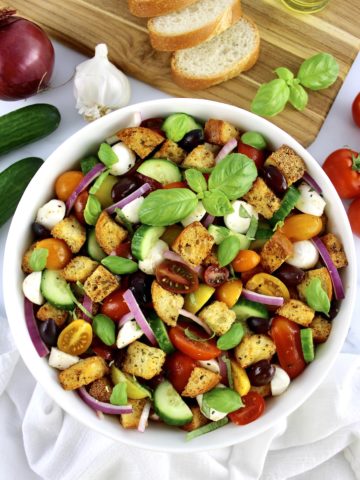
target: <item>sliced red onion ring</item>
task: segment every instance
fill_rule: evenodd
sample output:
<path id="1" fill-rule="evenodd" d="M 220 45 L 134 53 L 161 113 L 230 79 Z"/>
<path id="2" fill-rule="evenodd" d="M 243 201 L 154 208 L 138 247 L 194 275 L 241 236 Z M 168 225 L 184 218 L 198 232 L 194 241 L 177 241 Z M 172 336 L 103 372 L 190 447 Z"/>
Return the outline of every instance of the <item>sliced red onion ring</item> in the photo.
<path id="1" fill-rule="evenodd" d="M 212 332 L 205 322 L 203 322 L 200 318 L 184 309 L 180 309 L 180 315 L 181 315 L 192 320 L 200 326 L 210 335 L 212 334 Z"/>
<path id="2" fill-rule="evenodd" d="M 116 207 L 117 208 L 122 208 L 128 204 L 132 201 L 138 198 L 147 192 L 152 189 L 148 183 L 146 183 L 140 187 L 129 195 L 123 199 L 105 209 L 110 215 L 115 212 Z"/>
<path id="3" fill-rule="evenodd" d="M 213 222 L 215 218 L 215 217 L 209 214 L 208 213 L 203 222 L 203 226 L 206 228 L 208 228 Z"/>
<path id="4" fill-rule="evenodd" d="M 140 417 L 138 426 L 137 430 L 142 433 L 145 431 L 147 422 L 149 417 L 151 405 L 151 401 L 147 401 L 144 406 L 143 410 Z"/>
<path id="5" fill-rule="evenodd" d="M 223 359 L 223 357 L 227 357 L 228 356 L 227 352 L 222 352 L 220 356 L 217 358 L 219 365 L 221 378 L 221 382 L 227 385 L 228 385 L 228 379 L 227 366 Z"/>
<path id="6" fill-rule="evenodd" d="M 306 172 L 305 172 L 303 176 L 303 180 L 311 186 L 316 192 L 320 194 L 322 193 L 322 189 L 312 176 Z"/>
<path id="7" fill-rule="evenodd" d="M 127 312 L 129 313 L 124 314 L 121 318 L 118 323 L 119 328 L 123 326 L 123 325 L 129 321 L 134 319 L 135 318 L 133 313 L 131 312 Z"/>
<path id="8" fill-rule="evenodd" d="M 200 266 L 195 266 L 191 265 L 187 262 L 178 254 L 170 250 L 168 250 L 164 252 L 163 257 L 168 260 L 176 261 L 183 264 L 188 266 L 200 276 L 201 276 L 202 272 L 202 267 Z"/>
<path id="9" fill-rule="evenodd" d="M 237 146 L 237 140 L 233 138 L 234 139 L 230 139 L 221 149 L 218 153 L 215 159 L 215 163 L 217 164 Z"/>
<path id="10" fill-rule="evenodd" d="M 90 313 L 92 313 L 93 305 L 93 303 L 91 299 L 85 294 L 83 298 L 83 307 Z M 90 323 L 92 323 L 92 321 L 90 317 L 88 316 L 83 312 L 80 313 L 81 317 L 86 321 Z"/>
<path id="11" fill-rule="evenodd" d="M 132 413 L 133 409 L 131 405 L 122 405 L 120 406 L 98 401 L 98 400 L 91 396 L 87 391 L 85 387 L 80 387 L 77 391 L 79 395 L 86 404 L 90 407 L 97 412 L 101 412 L 107 414 L 114 414 L 112 415 Z"/>
<path id="12" fill-rule="evenodd" d="M 131 290 L 127 289 L 123 295 L 123 297 L 128 306 L 129 310 L 133 314 L 136 321 L 141 329 L 145 335 L 153 345 L 158 345 L 154 334 L 151 328 L 139 306 Z"/>
<path id="13" fill-rule="evenodd" d="M 317 249 L 324 262 L 326 266 L 329 271 L 331 279 L 333 284 L 335 297 L 339 300 L 345 298 L 345 294 L 343 284 L 338 271 L 331 258 L 329 253 L 324 244 L 319 237 L 315 237 L 310 239 Z"/>
<path id="14" fill-rule="evenodd" d="M 74 205 L 77 198 L 82 191 L 86 189 L 89 184 L 96 178 L 106 169 L 105 165 L 99 163 L 92 168 L 84 177 L 72 193 L 66 202 L 66 215 L 68 215 Z"/>
<path id="15" fill-rule="evenodd" d="M 282 297 L 278 297 L 265 295 L 261 294 L 245 289 L 243 289 L 242 292 L 243 297 L 246 299 L 267 305 L 278 306 L 282 306 L 284 303 L 284 298 Z"/>
<path id="16" fill-rule="evenodd" d="M 39 332 L 33 308 L 33 303 L 31 302 L 25 297 L 24 299 L 24 303 L 25 319 L 28 331 L 33 344 L 37 352 L 40 357 L 44 357 L 48 355 L 49 351 L 42 339 Z"/>

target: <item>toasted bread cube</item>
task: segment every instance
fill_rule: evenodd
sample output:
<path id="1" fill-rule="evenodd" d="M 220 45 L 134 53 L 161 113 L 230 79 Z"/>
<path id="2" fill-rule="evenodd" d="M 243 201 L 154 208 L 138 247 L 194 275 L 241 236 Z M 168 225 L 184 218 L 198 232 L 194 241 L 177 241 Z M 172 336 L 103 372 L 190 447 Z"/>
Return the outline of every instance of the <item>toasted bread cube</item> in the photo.
<path id="1" fill-rule="evenodd" d="M 127 238 L 128 234 L 127 230 L 122 227 L 115 222 L 108 213 L 104 210 L 100 215 L 96 223 L 95 228 L 95 233 L 96 239 L 102 249 L 109 255 L 114 251 L 116 247 L 120 244 Z"/>
<path id="2" fill-rule="evenodd" d="M 128 429 L 134 429 L 138 427 L 141 415 L 145 405 L 147 401 L 146 399 L 128 399 L 128 404 L 132 404 L 131 405 L 133 409 L 132 413 L 124 414 L 120 414 L 120 422 L 123 428 Z"/>
<path id="3" fill-rule="evenodd" d="M 66 321 L 68 317 L 68 311 L 63 310 L 56 307 L 47 302 L 40 307 L 36 314 L 37 319 L 41 321 L 46 321 L 50 319 L 54 320 L 57 326 L 62 326 Z"/>
<path id="4" fill-rule="evenodd" d="M 313 336 L 313 341 L 317 344 L 326 342 L 330 334 L 332 326 L 332 323 L 321 316 L 317 314 L 309 326 L 312 330 Z"/>
<path id="5" fill-rule="evenodd" d="M 161 349 L 157 348 L 151 347 L 139 341 L 135 341 L 129 345 L 122 366 L 123 372 L 146 379 L 150 379 L 161 372 L 163 364 L 164 364 L 166 355 Z"/>
<path id="6" fill-rule="evenodd" d="M 181 166 L 185 168 L 195 168 L 200 170 L 204 169 L 211 168 L 215 165 L 215 156 L 212 150 L 207 147 L 207 145 L 201 144 L 194 148 L 186 157 Z"/>
<path id="7" fill-rule="evenodd" d="M 205 227 L 199 222 L 193 222 L 182 231 L 176 239 L 172 246 L 172 249 L 181 256 L 187 262 L 194 266 L 199 266 L 210 253 L 214 244 L 214 238 L 210 235 Z"/>
<path id="8" fill-rule="evenodd" d="M 195 367 L 193 370 L 183 391 L 181 394 L 182 396 L 194 398 L 198 395 L 205 393 L 213 388 L 220 382 L 221 378 L 220 374 L 211 371 L 205 368 L 201 367 Z"/>
<path id="9" fill-rule="evenodd" d="M 109 369 L 104 359 L 98 356 L 93 356 L 82 360 L 59 373 L 59 380 L 62 386 L 66 390 L 73 390 L 89 384 L 109 373 Z"/>
<path id="10" fill-rule="evenodd" d="M 81 225 L 75 217 L 71 215 L 71 216 L 65 218 L 61 221 L 56 224 L 51 231 L 53 237 L 64 240 L 69 247 L 72 253 L 78 253 L 84 244 L 86 240 L 86 232 L 85 228 Z"/>
<path id="11" fill-rule="evenodd" d="M 211 266 L 209 265 L 219 266 L 219 261 L 216 253 L 214 250 L 214 246 L 212 250 L 209 254 L 203 261 L 202 263 L 204 267 Z"/>
<path id="12" fill-rule="evenodd" d="M 303 159 L 291 148 L 286 145 L 282 145 L 282 146 L 270 155 L 267 159 L 265 163 L 266 166 L 271 165 L 276 167 L 284 176 L 287 182 L 288 186 L 292 185 L 295 182 L 303 177 L 306 168 Z"/>
<path id="13" fill-rule="evenodd" d="M 224 145 L 231 139 L 239 137 L 239 131 L 233 125 L 226 121 L 222 120 L 212 119 L 208 119 L 205 125 L 204 132 L 206 141 L 213 144 L 220 145 Z"/>
<path id="14" fill-rule="evenodd" d="M 90 386 L 89 390 L 89 394 L 96 399 L 101 402 L 109 403 L 112 392 L 113 387 L 112 387 L 111 383 L 107 377 L 103 377 L 99 379 L 94 381 Z"/>
<path id="15" fill-rule="evenodd" d="M 305 327 L 309 326 L 314 318 L 315 314 L 314 310 L 304 303 L 295 299 L 291 299 L 286 301 L 283 305 L 276 310 L 276 313 L 296 323 Z"/>
<path id="16" fill-rule="evenodd" d="M 36 242 L 32 244 L 25 252 L 22 259 L 22 269 L 25 274 L 29 274 L 33 272 L 32 268 L 30 266 L 30 259 L 33 252 L 36 246 L 36 243 L 38 242 Z"/>
<path id="17" fill-rule="evenodd" d="M 293 253 L 293 246 L 291 242 L 285 235 L 278 231 L 277 230 L 273 236 L 270 239 L 266 241 L 260 253 L 261 260 L 261 264 L 267 272 L 271 273 L 278 269 Z"/>
<path id="18" fill-rule="evenodd" d="M 262 178 L 257 177 L 251 188 L 246 195 L 243 196 L 243 199 L 247 201 L 251 205 L 252 205 L 257 212 L 267 219 L 270 219 L 273 215 L 280 207 L 281 203 L 279 199 L 274 193 L 266 184 Z"/>
<path id="19" fill-rule="evenodd" d="M 84 290 L 86 294 L 94 302 L 100 302 L 119 287 L 119 282 L 116 277 L 100 264 L 96 269 L 86 280 L 84 284 Z"/>
<path id="20" fill-rule="evenodd" d="M 126 146 L 132 150 L 142 159 L 150 155 L 153 150 L 159 145 L 165 141 L 164 137 L 155 131 L 151 129 L 143 127 L 128 127 L 130 128 L 125 128 L 117 133 L 116 135 L 120 140 L 126 144 Z"/>
<path id="21" fill-rule="evenodd" d="M 161 146 L 159 150 L 155 153 L 154 158 L 164 158 L 169 160 L 177 164 L 181 164 L 184 160 L 187 154 L 185 150 L 178 146 L 177 143 L 169 139 L 167 139 Z"/>
<path id="22" fill-rule="evenodd" d="M 171 326 L 175 326 L 179 315 L 180 311 L 184 304 L 184 299 L 182 295 L 173 293 L 168 291 L 161 287 L 161 286 L 158 282 L 154 280 L 151 287 L 151 291 L 154 308 L 157 314 L 167 325 Z"/>
<path id="23" fill-rule="evenodd" d="M 251 386 L 250 391 L 255 392 L 264 397 L 272 396 L 271 388 L 271 384 L 269 383 L 262 386 Z"/>
<path id="24" fill-rule="evenodd" d="M 297 287 L 299 294 L 300 299 L 306 303 L 306 294 L 305 296 L 306 289 L 310 283 L 312 279 L 318 277 L 321 281 L 322 287 L 328 295 L 330 302 L 333 294 L 333 288 L 331 278 L 328 270 L 326 267 L 322 267 L 322 268 L 310 270 L 305 273 L 304 279 Z"/>
<path id="25" fill-rule="evenodd" d="M 209 421 L 202 413 L 199 406 L 190 406 L 191 412 L 192 410 L 193 417 L 191 422 L 181 427 L 184 430 L 188 432 L 195 430 L 200 427 L 207 424 Z"/>
<path id="26" fill-rule="evenodd" d="M 340 268 L 344 267 L 348 265 L 348 261 L 341 242 L 337 236 L 332 233 L 329 233 L 322 237 L 321 239 L 329 253 L 332 260 L 336 268 Z"/>
<path id="27" fill-rule="evenodd" d="M 246 334 L 239 345 L 235 347 L 235 355 L 236 359 L 242 368 L 246 368 L 251 365 L 261 360 L 270 360 L 276 351 L 276 347 L 274 343 L 271 338 L 266 335 L 260 334 Z"/>
<path id="28" fill-rule="evenodd" d="M 250 391 L 251 385 L 246 370 L 239 365 L 237 361 L 231 359 L 231 369 L 233 380 L 234 390 L 238 392 L 240 396 L 244 396 Z"/>
<path id="29" fill-rule="evenodd" d="M 76 282 L 78 281 L 82 283 L 94 272 L 99 263 L 85 256 L 76 256 L 67 264 L 61 272 L 61 276 L 66 280 L 70 282 Z"/>
<path id="30" fill-rule="evenodd" d="M 199 318 L 205 322 L 216 335 L 222 335 L 228 331 L 234 322 L 236 318 L 236 313 L 230 310 L 224 302 L 215 301 L 208 306 L 202 309 L 199 314 Z"/>

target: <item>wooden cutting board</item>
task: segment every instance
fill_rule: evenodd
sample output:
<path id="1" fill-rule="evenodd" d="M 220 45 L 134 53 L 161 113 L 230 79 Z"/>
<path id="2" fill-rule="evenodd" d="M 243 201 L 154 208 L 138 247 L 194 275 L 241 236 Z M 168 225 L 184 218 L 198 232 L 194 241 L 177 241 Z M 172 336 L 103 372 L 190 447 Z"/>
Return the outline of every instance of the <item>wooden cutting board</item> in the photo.
<path id="1" fill-rule="evenodd" d="M 23 0 L 12 0 L 9 5 L 18 9 L 18 13 L 32 19 L 41 25 L 54 37 L 71 45 L 81 51 L 91 54 L 96 44 L 104 42 L 108 45 L 111 59 L 125 72 L 174 96 L 187 97 L 200 97 L 229 103 L 250 110 L 250 104 L 260 84 L 274 78 L 273 70 L 280 66 L 285 66 L 296 72 L 303 60 L 309 56 L 320 51 L 332 52 L 340 64 L 340 77 L 332 87 L 322 91 L 310 93 L 310 101 L 304 112 L 297 112 L 289 106 L 285 111 L 271 120 L 296 138 L 305 146 L 309 145 L 315 138 L 348 71 L 360 47 L 360 30 L 358 26 L 360 15 L 360 0 L 331 0 L 328 6 L 323 12 L 312 15 L 305 15 L 293 13 L 281 4 L 281 0 L 243 0 L 243 11 L 254 19 L 259 27 L 261 38 L 261 53 L 257 64 L 249 71 L 232 80 L 203 91 L 191 91 L 180 88 L 172 81 L 169 68 L 170 54 L 154 51 L 151 47 L 148 38 L 145 19 L 136 18 L 129 13 L 126 0 Z"/>

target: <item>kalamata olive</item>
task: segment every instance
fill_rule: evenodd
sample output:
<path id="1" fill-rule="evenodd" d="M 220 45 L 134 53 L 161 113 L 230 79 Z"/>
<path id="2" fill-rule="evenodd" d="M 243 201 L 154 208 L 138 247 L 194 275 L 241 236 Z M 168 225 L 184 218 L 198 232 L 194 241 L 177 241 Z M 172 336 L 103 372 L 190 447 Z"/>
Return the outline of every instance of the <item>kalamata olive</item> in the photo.
<path id="1" fill-rule="evenodd" d="M 340 307 L 339 302 L 335 300 L 332 302 L 330 307 L 328 320 L 333 320 L 337 315 L 339 311 Z"/>
<path id="2" fill-rule="evenodd" d="M 115 349 L 113 352 L 113 359 L 115 367 L 121 370 L 122 368 L 122 364 L 125 359 L 126 353 L 126 349 L 122 348 L 124 349 Z"/>
<path id="3" fill-rule="evenodd" d="M 201 129 L 196 129 L 187 133 L 178 143 L 179 146 L 185 150 L 189 152 L 195 148 L 199 145 L 204 143 L 204 137 L 203 130 Z"/>
<path id="4" fill-rule="evenodd" d="M 271 165 L 263 166 L 262 172 L 262 176 L 265 182 L 268 186 L 270 188 L 276 193 L 281 195 L 286 191 L 288 187 L 287 182 L 284 176 L 275 166 Z"/>
<path id="5" fill-rule="evenodd" d="M 129 276 L 129 288 L 132 292 L 140 305 L 143 306 L 150 303 L 152 301 L 150 287 L 151 289 L 151 277 L 140 271 L 139 271 Z"/>
<path id="6" fill-rule="evenodd" d="M 251 385 L 256 386 L 262 386 L 270 383 L 275 374 L 275 369 L 274 365 L 270 364 L 270 362 L 266 360 L 262 360 L 255 363 L 249 367 L 248 366 L 247 372 Z"/>
<path id="7" fill-rule="evenodd" d="M 302 282 L 305 276 L 305 272 L 299 268 L 285 263 L 277 270 L 276 269 L 275 276 L 277 277 L 284 283 L 288 286 L 295 286 Z"/>
<path id="8" fill-rule="evenodd" d="M 147 183 L 148 183 L 152 191 L 163 188 L 162 184 L 156 180 L 140 173 L 138 172 L 136 172 L 134 176 L 139 182 L 140 185 Z"/>
<path id="9" fill-rule="evenodd" d="M 160 135 L 165 136 L 164 132 L 161 129 L 164 119 L 159 117 L 160 118 L 155 117 L 157 118 L 151 118 L 143 120 L 140 126 L 143 127 L 148 128 L 155 131 L 160 134 Z"/>
<path id="10" fill-rule="evenodd" d="M 51 236 L 49 230 L 39 223 L 35 222 L 33 222 L 31 227 L 34 234 L 37 239 L 43 239 L 48 238 Z"/>
<path id="11" fill-rule="evenodd" d="M 58 329 L 54 320 L 53 319 L 49 319 L 45 321 L 41 321 L 39 324 L 39 332 L 42 339 L 46 345 L 52 347 L 52 346 L 56 346 L 57 342 L 58 333 Z"/>
<path id="12" fill-rule="evenodd" d="M 228 269 L 224 267 L 220 267 L 215 265 L 210 265 L 205 269 L 204 276 L 204 280 L 206 284 L 212 287 L 218 287 L 224 283 L 228 280 L 230 274 Z"/>
<path id="13" fill-rule="evenodd" d="M 271 320 L 266 318 L 256 317 L 249 317 L 247 320 L 247 324 L 250 329 L 255 333 L 260 334 L 267 334 L 270 328 Z"/>
<path id="14" fill-rule="evenodd" d="M 138 184 L 135 178 L 133 177 L 125 177 L 127 176 L 119 178 L 118 182 L 113 186 L 111 194 L 113 201 L 116 202 L 120 201 L 138 188 Z"/>

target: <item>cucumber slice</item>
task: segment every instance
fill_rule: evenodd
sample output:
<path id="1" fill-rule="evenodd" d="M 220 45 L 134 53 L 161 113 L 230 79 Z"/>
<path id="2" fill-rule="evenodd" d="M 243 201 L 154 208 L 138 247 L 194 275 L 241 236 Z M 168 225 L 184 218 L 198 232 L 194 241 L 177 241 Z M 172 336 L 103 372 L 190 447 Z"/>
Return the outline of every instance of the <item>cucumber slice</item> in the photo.
<path id="1" fill-rule="evenodd" d="M 191 422 L 193 415 L 191 410 L 174 388 L 169 381 L 165 380 L 155 389 L 154 396 L 154 410 L 164 422 L 170 425 L 181 426 Z"/>
<path id="2" fill-rule="evenodd" d="M 301 195 L 299 190 L 295 187 L 291 186 L 287 191 L 283 198 L 281 202 L 280 208 L 274 213 L 273 217 L 269 220 L 270 224 L 274 227 L 278 222 L 284 221 L 296 204 Z"/>
<path id="3" fill-rule="evenodd" d="M 75 306 L 72 293 L 68 284 L 63 277 L 60 276 L 60 271 L 54 270 L 44 270 L 42 274 L 41 287 L 41 292 L 47 301 L 57 308 L 65 310 L 71 310 L 75 308 Z"/>
<path id="4" fill-rule="evenodd" d="M 237 303 L 232 309 L 235 312 L 237 320 L 242 321 L 246 320 L 248 318 L 252 317 L 269 318 L 269 313 L 266 307 L 262 304 L 245 299 L 240 299 Z"/>
<path id="5" fill-rule="evenodd" d="M 139 173 L 156 180 L 162 184 L 165 185 L 176 182 L 180 182 L 182 180 L 182 176 L 180 171 L 178 167 L 173 163 L 167 160 L 161 159 L 149 159 L 142 163 L 137 170 Z"/>
<path id="6" fill-rule="evenodd" d="M 168 335 L 168 333 L 163 321 L 154 314 L 149 320 L 150 327 L 153 331 L 160 348 L 166 353 L 170 354 L 176 351 Z"/>
<path id="7" fill-rule="evenodd" d="M 167 138 L 175 142 L 178 142 L 189 132 L 196 129 L 202 129 L 202 126 L 196 122 L 194 118 L 185 113 L 175 113 L 168 116 L 163 123 L 161 128 L 165 133 Z"/>
<path id="8" fill-rule="evenodd" d="M 305 362 L 309 363 L 313 361 L 315 357 L 313 338 L 312 329 L 310 328 L 303 328 L 305 329 L 301 329 L 300 334 L 302 350 Z"/>
<path id="9" fill-rule="evenodd" d="M 136 231 L 133 237 L 131 245 L 132 254 L 139 260 L 144 260 L 149 254 L 151 250 L 162 235 L 165 231 L 165 227 L 156 227 L 145 225 L 141 225 Z"/>
<path id="10" fill-rule="evenodd" d="M 86 248 L 88 254 L 92 259 L 97 261 L 99 262 L 107 256 L 106 254 L 101 248 L 96 239 L 95 230 L 96 229 L 91 229 L 88 233 L 87 239 Z"/>

